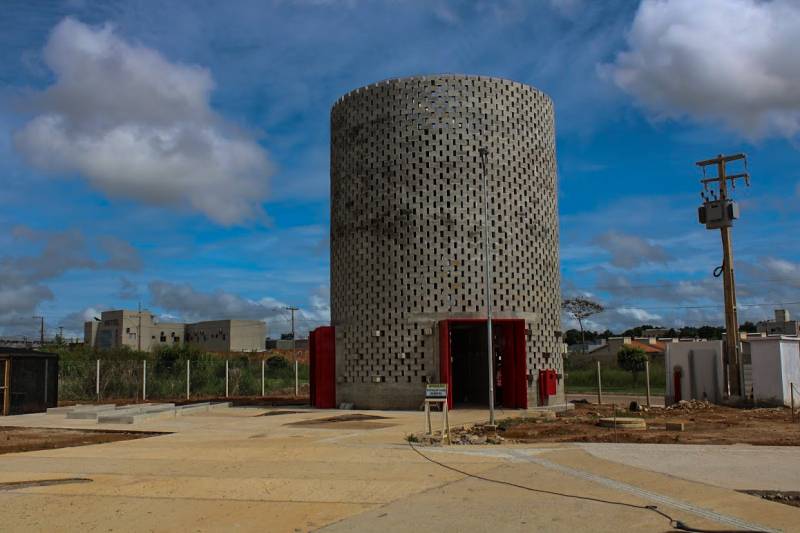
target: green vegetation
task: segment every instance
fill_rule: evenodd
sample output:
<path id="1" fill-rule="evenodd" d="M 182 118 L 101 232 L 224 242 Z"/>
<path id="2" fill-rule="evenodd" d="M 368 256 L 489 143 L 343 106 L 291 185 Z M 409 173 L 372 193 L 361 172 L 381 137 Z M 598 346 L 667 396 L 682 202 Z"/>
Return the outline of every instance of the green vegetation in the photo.
<path id="1" fill-rule="evenodd" d="M 618 336 L 627 337 L 643 337 L 645 330 L 657 328 L 657 326 L 645 324 L 619 332 L 614 332 L 607 330 L 600 332 L 587 330 L 583 332 L 577 329 L 573 329 L 567 330 L 564 334 L 565 342 L 569 345 L 581 343 L 581 339 L 582 333 L 587 342 L 594 343 L 599 342 L 600 340 Z M 664 336 L 674 338 L 703 338 L 711 340 L 720 340 L 724 331 L 724 327 L 720 326 L 716 326 L 704 325 L 705 326 L 695 327 L 689 326 L 678 329 L 672 328 L 667 329 Z M 756 332 L 756 324 L 746 321 L 739 326 L 741 332 Z"/>
<path id="2" fill-rule="evenodd" d="M 638 373 L 645 371 L 648 360 L 648 356 L 641 348 L 625 345 L 623 345 L 617 353 L 617 364 L 622 369 L 632 373 L 634 388 L 637 384 Z"/>
<path id="3" fill-rule="evenodd" d="M 642 378 L 635 382 L 632 373 L 620 368 L 601 368 L 602 387 L 604 393 L 619 393 L 642 394 L 646 393 L 646 386 Z M 576 393 L 580 392 L 591 393 L 596 392 L 597 379 L 595 366 L 586 366 L 585 367 L 566 371 L 566 389 L 568 393 Z M 666 385 L 666 375 L 663 360 L 653 360 L 650 366 L 650 381 L 652 394 L 664 394 Z"/>
<path id="4" fill-rule="evenodd" d="M 223 396 L 225 392 L 225 365 L 226 357 L 204 352 L 192 347 L 178 346 L 166 346 L 152 353 L 140 352 L 126 348 L 98 351 L 90 348 L 57 346 L 47 347 L 60 355 L 59 370 L 59 400 L 76 401 L 96 400 L 97 360 L 100 359 L 100 400 L 141 400 L 143 386 L 144 361 L 146 361 L 147 400 L 166 400 L 185 399 L 187 360 L 190 368 L 190 394 L 193 399 Z M 227 357 L 229 396 L 255 396 L 261 394 L 261 364 L 264 354 L 233 354 Z M 281 356 L 272 355 L 266 358 L 265 387 L 267 394 L 294 387 L 294 365 Z M 300 384 L 308 383 L 308 365 L 300 364 L 298 370 Z"/>

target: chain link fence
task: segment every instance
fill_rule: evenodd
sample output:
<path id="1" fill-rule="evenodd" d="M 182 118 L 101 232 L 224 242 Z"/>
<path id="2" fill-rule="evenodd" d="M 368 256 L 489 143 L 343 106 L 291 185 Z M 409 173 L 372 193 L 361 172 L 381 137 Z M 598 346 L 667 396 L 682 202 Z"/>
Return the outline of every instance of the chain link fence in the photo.
<path id="1" fill-rule="evenodd" d="M 131 401 L 178 400 L 229 397 L 247 397 L 300 394 L 308 389 L 308 365 L 279 361 L 238 358 L 234 359 L 159 359 L 153 360 L 127 359 L 62 361 L 59 366 L 59 401 Z"/>

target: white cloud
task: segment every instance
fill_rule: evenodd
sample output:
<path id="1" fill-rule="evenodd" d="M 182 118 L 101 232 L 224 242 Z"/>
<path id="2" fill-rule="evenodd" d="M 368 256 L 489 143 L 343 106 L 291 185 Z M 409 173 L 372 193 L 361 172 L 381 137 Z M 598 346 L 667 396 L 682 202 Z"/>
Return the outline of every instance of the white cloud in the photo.
<path id="1" fill-rule="evenodd" d="M 656 314 L 651 313 L 646 310 L 633 307 L 628 308 L 622 308 L 616 309 L 617 313 L 624 316 L 629 317 L 635 321 L 643 323 L 655 321 L 661 319 L 661 316 Z"/>
<path id="2" fill-rule="evenodd" d="M 217 319 L 245 319 L 262 320 L 267 322 L 269 329 L 268 334 L 273 336 L 290 331 L 290 321 L 286 303 L 270 297 L 263 297 L 257 300 L 247 298 L 221 290 L 210 292 L 200 292 L 187 283 L 180 284 L 162 281 L 153 281 L 149 284 L 150 298 L 154 305 L 187 321 L 195 321 Z M 317 287 L 310 296 L 309 304 L 296 312 L 296 332 L 300 335 L 329 320 L 330 313 L 328 301 L 329 297 L 327 287 Z"/>
<path id="3" fill-rule="evenodd" d="M 0 255 L 0 333 L 29 333 L 33 325 L 30 317 L 38 312 L 40 306 L 43 302 L 54 299 L 54 295 L 45 282 L 59 277 L 68 272 L 78 270 L 106 270 L 133 271 L 141 268 L 141 261 L 137 251 L 126 242 L 110 237 L 100 237 L 96 247 L 92 247 L 82 233 L 76 230 L 68 230 L 53 232 L 38 231 L 25 226 L 14 227 L 11 233 L 15 240 L 14 247 L 34 247 L 37 253 L 22 255 Z M 93 255 L 106 255 L 105 259 L 95 259 Z"/>
<path id="4" fill-rule="evenodd" d="M 81 175 L 94 187 L 111 197 L 124 197 L 158 205 L 175 205 L 195 210 L 222 224 L 230 225 L 264 217 L 261 201 L 266 197 L 268 175 L 272 172 L 265 152 L 252 138 L 225 121 L 210 107 L 209 97 L 214 85 L 210 72 L 204 68 L 171 62 L 153 49 L 123 41 L 109 24 L 95 29 L 68 17 L 55 27 L 44 50 L 44 61 L 55 74 L 55 83 L 31 101 L 38 115 L 15 134 L 15 144 L 30 163 L 44 170 Z"/>
<path id="5" fill-rule="evenodd" d="M 598 236 L 595 240 L 597 244 L 612 255 L 612 265 L 627 269 L 633 268 L 643 264 L 652 263 L 668 263 L 669 255 L 662 247 L 655 245 L 640 237 L 614 231 L 610 231 Z"/>
<path id="6" fill-rule="evenodd" d="M 82 338 L 84 329 L 84 323 L 100 317 L 103 310 L 108 308 L 104 306 L 99 306 L 95 307 L 91 306 L 78 311 L 66 314 L 58 323 L 64 327 L 64 333 L 65 337 L 73 337 Z"/>
<path id="7" fill-rule="evenodd" d="M 615 63 L 602 68 L 619 87 L 632 94 L 659 118 L 689 117 L 720 122 L 750 138 L 768 135 L 796 136 L 800 131 L 800 62 L 797 58 L 798 36 L 800 32 L 800 2 L 790 0 L 642 0 L 628 35 L 628 50 L 618 54 Z"/>

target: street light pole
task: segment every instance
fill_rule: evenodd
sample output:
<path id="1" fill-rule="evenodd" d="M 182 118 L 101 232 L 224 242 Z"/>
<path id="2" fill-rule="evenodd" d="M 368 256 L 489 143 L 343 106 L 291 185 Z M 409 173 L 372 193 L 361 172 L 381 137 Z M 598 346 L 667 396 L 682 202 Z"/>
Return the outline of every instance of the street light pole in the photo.
<path id="1" fill-rule="evenodd" d="M 482 176 L 482 184 L 484 200 L 484 244 L 485 266 L 485 290 L 487 321 L 487 354 L 489 374 L 489 425 L 495 425 L 495 408 L 494 404 L 495 398 L 494 381 L 493 340 L 492 317 L 492 272 L 490 230 L 489 195 L 487 173 L 487 165 L 488 149 L 484 147 L 479 147 L 479 153 L 481 158 Z"/>
<path id="2" fill-rule="evenodd" d="M 39 315 L 31 317 L 35 319 L 40 319 L 40 346 L 43 347 L 44 343 L 44 316 L 40 316 Z"/>

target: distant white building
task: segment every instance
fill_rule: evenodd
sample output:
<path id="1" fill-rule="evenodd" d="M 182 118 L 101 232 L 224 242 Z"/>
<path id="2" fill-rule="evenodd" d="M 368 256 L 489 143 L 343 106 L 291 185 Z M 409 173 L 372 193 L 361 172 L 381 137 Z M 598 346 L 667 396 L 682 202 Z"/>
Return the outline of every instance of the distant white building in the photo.
<path id="1" fill-rule="evenodd" d="M 266 323 L 258 320 L 222 320 L 188 323 L 157 322 L 150 311 L 115 310 L 102 312 L 100 319 L 84 322 L 84 341 L 86 345 L 101 349 L 110 349 L 125 346 L 135 350 L 151 351 L 161 346 L 188 344 L 210 352 L 241 352 L 264 351 L 266 335 Z"/>
<path id="2" fill-rule="evenodd" d="M 776 309 L 774 312 L 775 318 L 772 320 L 762 321 L 757 324 L 757 331 L 769 335 L 789 335 L 796 336 L 800 335 L 800 322 L 796 320 L 791 321 L 789 311 L 784 309 Z"/>

